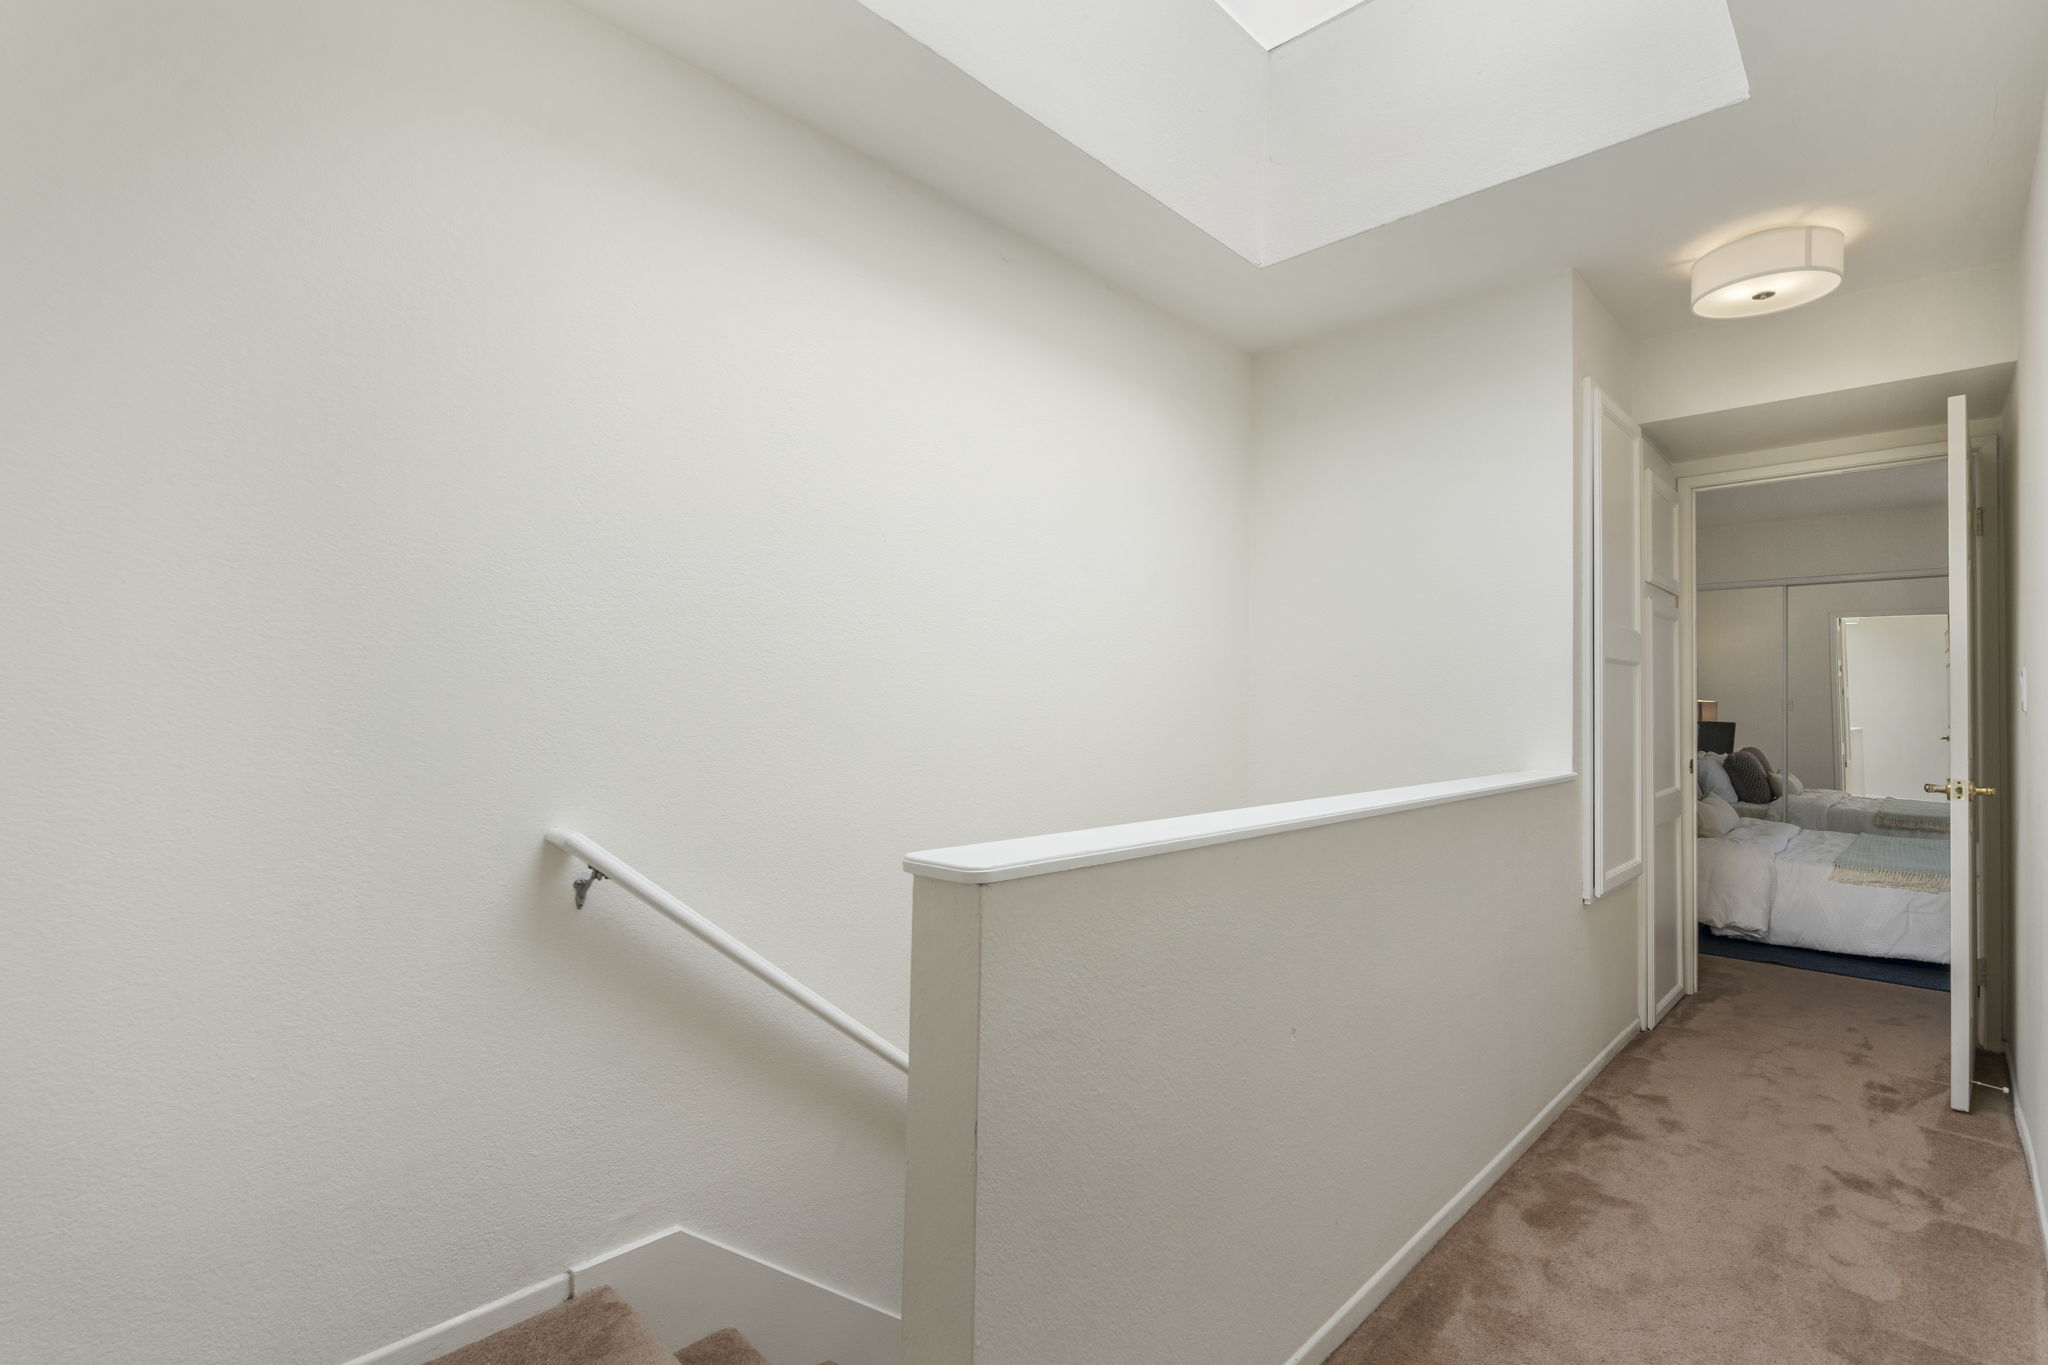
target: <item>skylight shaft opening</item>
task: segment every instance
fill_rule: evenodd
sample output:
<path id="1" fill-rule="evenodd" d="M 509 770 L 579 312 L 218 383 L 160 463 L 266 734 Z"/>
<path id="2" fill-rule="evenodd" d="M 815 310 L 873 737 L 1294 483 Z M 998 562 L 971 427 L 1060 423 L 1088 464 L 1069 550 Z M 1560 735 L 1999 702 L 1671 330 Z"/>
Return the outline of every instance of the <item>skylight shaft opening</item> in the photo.
<path id="1" fill-rule="evenodd" d="M 1264 49 L 1270 51 L 1363 4 L 1369 0 L 1216 0 L 1220 7 Z"/>

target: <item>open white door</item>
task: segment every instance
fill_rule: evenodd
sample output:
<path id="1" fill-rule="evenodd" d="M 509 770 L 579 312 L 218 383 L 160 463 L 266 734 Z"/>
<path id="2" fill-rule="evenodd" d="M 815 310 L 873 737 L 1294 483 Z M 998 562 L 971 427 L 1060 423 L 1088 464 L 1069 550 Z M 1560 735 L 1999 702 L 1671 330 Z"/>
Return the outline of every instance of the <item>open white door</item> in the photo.
<path id="1" fill-rule="evenodd" d="M 1925 784 L 1927 791 L 1947 794 L 1950 813 L 1950 872 L 1951 1108 L 1964 1112 L 1970 1110 L 1976 1041 L 1975 1010 L 1977 997 L 1976 846 L 1972 816 L 1975 799 L 1992 791 L 1976 786 L 1972 760 L 1977 751 L 1972 707 L 1976 690 L 1975 601 L 1976 512 L 1966 397 L 1956 396 L 1949 399 L 1947 439 L 1948 484 L 1949 734 L 1947 781 Z"/>
<path id="2" fill-rule="evenodd" d="M 1680 502 L 1676 486 L 1658 467 L 1658 456 L 1644 478 L 1642 529 L 1645 669 L 1644 741 L 1648 775 L 1646 874 L 1641 895 L 1644 914 L 1643 946 L 1646 956 L 1641 1014 L 1644 1027 L 1653 1029 L 1686 992 L 1688 952 L 1697 934 L 1682 887 L 1684 845 L 1692 836 L 1695 804 L 1690 791 L 1689 736 L 1682 734 L 1681 718 L 1689 713 L 1681 703 Z"/>

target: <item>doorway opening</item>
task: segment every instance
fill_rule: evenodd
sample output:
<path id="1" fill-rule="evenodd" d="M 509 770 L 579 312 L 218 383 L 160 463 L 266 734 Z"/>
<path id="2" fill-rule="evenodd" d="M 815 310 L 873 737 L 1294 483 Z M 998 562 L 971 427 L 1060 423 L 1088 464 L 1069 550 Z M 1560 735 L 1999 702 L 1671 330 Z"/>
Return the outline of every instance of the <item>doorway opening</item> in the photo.
<path id="1" fill-rule="evenodd" d="M 1681 492 L 1683 677 L 1698 817 L 1682 880 L 1694 982 L 1701 951 L 1951 992 L 1951 1106 L 1968 1108 L 1977 1043 L 2002 1047 L 2002 1001 L 1994 995 L 2003 944 L 1995 881 L 2000 821 L 1980 801 L 1994 793 L 1997 745 L 1986 733 L 2001 652 L 1985 605 L 1996 555 L 1995 434 L 1970 435 L 1964 400 L 1952 400 L 1947 440 L 1813 458 L 1736 458 L 1675 468 Z"/>

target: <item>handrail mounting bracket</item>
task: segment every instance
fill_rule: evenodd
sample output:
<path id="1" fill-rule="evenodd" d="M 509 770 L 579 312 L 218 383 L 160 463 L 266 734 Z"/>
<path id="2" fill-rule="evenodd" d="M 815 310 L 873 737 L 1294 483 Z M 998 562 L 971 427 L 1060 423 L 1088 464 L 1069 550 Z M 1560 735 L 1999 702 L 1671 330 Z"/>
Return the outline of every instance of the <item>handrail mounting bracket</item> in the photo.
<path id="1" fill-rule="evenodd" d="M 594 867 L 589 867 L 586 876 L 575 880 L 573 884 L 575 907 L 579 910 L 584 908 L 589 891 L 596 882 L 610 880 L 605 873 Z"/>

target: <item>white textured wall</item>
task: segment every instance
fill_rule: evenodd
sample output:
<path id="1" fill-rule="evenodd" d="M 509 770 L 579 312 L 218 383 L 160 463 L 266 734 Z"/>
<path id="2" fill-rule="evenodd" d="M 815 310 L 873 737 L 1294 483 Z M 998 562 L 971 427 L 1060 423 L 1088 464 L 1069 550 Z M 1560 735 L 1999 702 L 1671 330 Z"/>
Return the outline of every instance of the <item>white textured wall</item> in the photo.
<path id="1" fill-rule="evenodd" d="M 1929 505 L 1767 521 L 1700 525 L 1697 532 L 1696 555 L 1699 581 L 1704 584 L 1765 581 L 1848 574 L 1946 570 L 1947 559 L 1945 506 Z"/>
<path id="2" fill-rule="evenodd" d="M 972 1282 L 973 1317 L 912 1343 L 908 1365 L 1172 1361 L 1180 1365 L 1241 1365 L 1287 1361 L 1635 1018 L 1636 941 L 1626 912 L 1588 911 L 1578 901 L 1578 794 L 1567 784 L 974 888 L 919 882 L 919 1038 L 946 1062 L 916 1077 L 920 1121 L 954 1131 L 953 1159 L 920 1166 L 916 1180 L 955 1197 L 914 1210 L 921 1245 L 951 1249 L 923 1269 L 936 1282 Z"/>
<path id="3" fill-rule="evenodd" d="M 2008 599 L 2012 630 L 2010 666 L 2028 677 L 2028 710 L 2012 712 L 2007 829 L 2011 831 L 2013 922 L 2011 1036 L 2017 1097 L 2039 1152 L 2048 1135 L 2048 844 L 2038 834 L 2048 827 L 2048 539 L 2048 138 L 2044 138 L 2026 223 L 2020 306 L 2023 320 L 2018 371 L 2007 417 L 2008 456 L 2005 460 L 2005 528 L 2009 538 Z"/>
<path id="4" fill-rule="evenodd" d="M 1572 280 L 1563 275 L 1261 356 L 1255 368 L 1258 418 L 1253 493 L 1252 771 L 1254 800 L 1271 801 L 1526 769 L 1573 768 L 1574 505 Z"/>
<path id="5" fill-rule="evenodd" d="M 909 906 L 901 850 L 1242 803 L 1245 361 L 574 10 L 545 0 L 36 2 L 14 8 L 4 49 L 7 319 L 0 609 L 7 949 L 0 957 L 7 1261 L 0 1273 L 0 1357 L 43 1365 L 137 1359 L 252 1365 L 341 1361 L 675 1219 L 880 1302 L 896 1297 L 902 1087 L 892 1073 L 608 888 L 578 917 L 543 826 L 580 825 L 892 1037 L 905 1035 Z"/>

